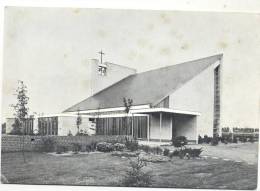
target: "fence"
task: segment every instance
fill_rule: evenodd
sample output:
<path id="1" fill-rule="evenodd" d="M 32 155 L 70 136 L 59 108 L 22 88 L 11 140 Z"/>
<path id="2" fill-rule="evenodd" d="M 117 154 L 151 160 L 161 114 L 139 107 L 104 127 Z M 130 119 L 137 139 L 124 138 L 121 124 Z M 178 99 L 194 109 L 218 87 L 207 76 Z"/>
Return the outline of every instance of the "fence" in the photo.
<path id="1" fill-rule="evenodd" d="M 24 136 L 10 135 L 5 135 L 7 136 L 2 136 L 2 140 L 1 149 L 2 152 L 18 152 L 23 150 L 26 151 L 39 151 L 42 147 L 43 146 L 42 139 L 47 137 L 51 137 L 54 141 L 56 145 L 71 146 L 72 143 L 88 144 L 94 141 L 98 142 L 109 141 L 107 142 L 115 141 L 120 142 L 124 142 L 126 136 L 104 136 L 100 135 L 90 136 L 32 136 L 28 135 Z"/>
<path id="2" fill-rule="evenodd" d="M 226 128 L 222 128 L 222 137 L 229 137 L 233 140 L 234 138 L 245 139 L 249 139 L 251 138 L 255 140 L 256 141 L 260 140 L 259 139 L 259 129 L 247 128 L 236 128 L 238 127 L 233 128 L 225 127 Z"/>

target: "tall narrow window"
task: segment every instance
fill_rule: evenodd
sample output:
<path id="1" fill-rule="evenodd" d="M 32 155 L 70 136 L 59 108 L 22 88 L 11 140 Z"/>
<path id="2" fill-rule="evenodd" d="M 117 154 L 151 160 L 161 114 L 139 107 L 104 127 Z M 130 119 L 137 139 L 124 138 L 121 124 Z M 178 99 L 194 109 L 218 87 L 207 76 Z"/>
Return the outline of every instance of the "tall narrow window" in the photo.
<path id="1" fill-rule="evenodd" d="M 214 73 L 214 115 L 213 130 L 213 134 L 214 136 L 218 135 L 219 131 L 220 117 L 220 66 L 219 66 L 215 68 Z"/>

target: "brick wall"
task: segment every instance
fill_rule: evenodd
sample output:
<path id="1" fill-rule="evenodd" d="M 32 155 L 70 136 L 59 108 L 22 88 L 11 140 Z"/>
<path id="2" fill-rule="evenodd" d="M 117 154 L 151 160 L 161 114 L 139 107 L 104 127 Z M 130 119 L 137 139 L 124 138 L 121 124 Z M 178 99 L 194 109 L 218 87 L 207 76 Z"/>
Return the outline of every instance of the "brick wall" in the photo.
<path id="1" fill-rule="evenodd" d="M 9 135 L 5 135 L 7 136 L 2 136 L 1 147 L 1 151 L 4 152 L 13 152 L 22 151 L 23 147 L 25 151 L 39 151 L 42 146 L 43 146 L 41 141 L 43 137 L 52 137 L 56 144 L 54 145 L 58 145 L 71 146 L 72 143 L 88 144 L 94 141 L 100 142 L 105 141 L 112 141 L 116 140 L 116 141 L 120 142 L 125 140 L 125 136 L 105 136 L 101 135 L 89 136 L 28 136 L 30 135 L 23 136 Z"/>

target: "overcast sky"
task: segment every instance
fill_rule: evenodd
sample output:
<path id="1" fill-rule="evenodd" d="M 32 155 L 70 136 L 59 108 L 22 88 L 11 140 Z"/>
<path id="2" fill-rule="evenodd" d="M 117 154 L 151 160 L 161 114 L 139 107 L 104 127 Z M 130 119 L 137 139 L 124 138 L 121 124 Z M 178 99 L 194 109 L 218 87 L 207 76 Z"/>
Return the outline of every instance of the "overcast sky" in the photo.
<path id="1" fill-rule="evenodd" d="M 89 76 L 87 76 L 87 66 L 89 59 L 99 58 L 97 53 L 101 48 L 106 54 L 103 60 L 134 68 L 139 72 L 209 56 L 220 53 L 224 53 L 224 57 L 222 69 L 221 121 L 223 126 L 251 127 L 256 128 L 258 124 L 260 101 L 260 62 L 260 15 L 254 14 L 184 12 L 168 11 L 138 11 L 91 9 L 47 8 L 27 8 L 9 7 L 5 9 L 4 40 L 4 48 L 3 117 L 12 117 L 12 110 L 9 105 L 16 101 L 13 94 L 17 85 L 17 80 L 23 80 L 28 87 L 30 100 L 30 112 L 58 113 L 89 96 Z"/>

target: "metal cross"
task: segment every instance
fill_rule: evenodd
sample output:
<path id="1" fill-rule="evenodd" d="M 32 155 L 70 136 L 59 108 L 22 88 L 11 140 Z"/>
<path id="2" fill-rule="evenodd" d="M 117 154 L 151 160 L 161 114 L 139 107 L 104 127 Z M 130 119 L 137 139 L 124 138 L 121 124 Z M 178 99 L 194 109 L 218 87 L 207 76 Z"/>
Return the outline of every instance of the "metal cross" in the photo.
<path id="1" fill-rule="evenodd" d="M 100 54 L 101 62 L 102 65 L 102 59 L 103 55 L 105 55 L 104 51 L 103 53 L 102 50 L 99 52 L 98 53 Z"/>

